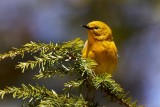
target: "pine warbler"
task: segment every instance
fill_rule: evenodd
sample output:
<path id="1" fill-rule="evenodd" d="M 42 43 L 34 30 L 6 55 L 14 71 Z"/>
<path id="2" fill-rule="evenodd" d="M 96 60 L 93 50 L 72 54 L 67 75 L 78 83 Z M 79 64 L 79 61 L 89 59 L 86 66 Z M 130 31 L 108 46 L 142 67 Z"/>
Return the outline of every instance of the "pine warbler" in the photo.
<path id="1" fill-rule="evenodd" d="M 112 73 L 115 69 L 117 65 L 118 58 L 117 57 L 117 49 L 115 44 L 113 40 L 112 33 L 112 32 L 108 25 L 100 21 L 93 21 L 87 24 L 88 25 L 83 25 L 83 27 L 87 28 L 88 34 L 88 39 L 85 43 L 85 45 L 82 51 L 82 57 L 84 58 L 88 58 L 88 57 L 94 60 L 95 60 L 98 65 L 94 68 L 94 72 L 97 74 L 108 73 L 112 74 Z"/>

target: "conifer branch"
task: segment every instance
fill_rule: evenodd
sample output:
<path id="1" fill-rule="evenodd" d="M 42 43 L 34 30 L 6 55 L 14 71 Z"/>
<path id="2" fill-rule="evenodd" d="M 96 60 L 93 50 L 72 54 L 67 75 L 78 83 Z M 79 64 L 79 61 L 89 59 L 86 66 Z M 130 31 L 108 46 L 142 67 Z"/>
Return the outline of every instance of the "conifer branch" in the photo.
<path id="1" fill-rule="evenodd" d="M 0 60 L 2 60 L 8 58 L 13 58 L 19 55 L 23 56 L 21 57 L 23 58 L 26 53 L 35 54 L 33 53 L 41 52 L 41 54 L 43 54 L 56 51 L 57 50 L 59 50 L 60 53 L 63 49 L 63 52 L 67 51 L 64 49 L 74 49 L 74 51 L 79 50 L 81 47 L 82 49 L 83 41 L 79 40 L 81 39 L 79 38 L 76 39 L 72 41 L 66 42 L 63 44 L 63 46 L 59 43 L 53 44 L 51 41 L 49 44 L 32 42 L 31 40 L 31 42 L 26 44 L 21 47 L 23 48 L 12 48 L 12 50 L 6 53 L 2 54 L 0 54 Z M 64 52 L 63 54 L 65 54 Z"/>
<path id="2" fill-rule="evenodd" d="M 76 75 L 80 75 L 74 80 L 69 81 L 65 83 L 64 84 L 64 93 L 69 93 L 67 94 L 61 95 L 55 94 L 57 93 L 51 90 L 49 90 L 44 87 L 36 86 L 29 85 L 27 86 L 23 84 L 21 88 L 13 87 L 7 87 L 3 90 L 0 90 L 0 95 L 2 100 L 5 94 L 13 94 L 13 98 L 21 98 L 24 100 L 29 98 L 29 102 L 26 104 L 30 106 L 28 107 L 43 106 L 51 107 L 56 106 L 56 107 L 67 106 L 83 107 L 92 106 L 97 106 L 93 104 L 95 103 L 94 102 L 90 102 L 86 100 L 85 96 L 81 96 L 83 95 L 83 91 L 87 91 L 85 89 L 91 88 L 92 87 L 93 89 L 100 90 L 108 96 L 110 96 L 113 101 L 116 101 L 123 105 L 127 107 L 136 107 L 138 106 L 136 101 L 132 103 L 132 99 L 130 96 L 128 99 L 127 95 L 118 83 L 115 82 L 110 74 L 97 75 L 95 74 L 93 69 L 97 64 L 94 60 L 90 59 L 83 59 L 80 52 L 82 49 L 83 45 L 83 41 L 78 38 L 77 39 L 67 42 L 61 43 L 63 44 L 57 43 L 55 44 L 51 43 L 47 44 L 38 42 L 40 43 L 31 42 L 26 44 L 21 48 L 17 49 L 18 48 L 15 48 L 7 53 L 3 54 L 0 54 L 0 60 L 2 60 L 6 58 L 13 58 L 19 55 L 23 56 L 27 53 L 33 54 L 36 53 L 34 57 L 33 55 L 34 60 L 30 60 L 25 62 L 20 62 L 16 67 L 16 68 L 20 68 L 23 72 L 28 69 L 33 69 L 38 66 L 40 72 L 34 77 L 38 79 L 54 77 L 57 75 L 62 76 L 66 76 L 67 74 Z M 79 89 L 79 96 L 71 95 L 73 94 L 69 92 L 74 89 Z"/>
<path id="3" fill-rule="evenodd" d="M 24 100 L 28 99 L 29 101 L 26 106 L 33 107 L 37 106 L 38 107 L 58 107 L 67 106 L 72 107 L 70 106 L 79 107 L 83 107 L 88 104 L 87 103 L 83 98 L 82 96 L 78 97 L 79 96 L 74 96 L 70 97 L 65 95 L 58 95 L 55 91 L 46 89 L 43 85 L 43 87 L 38 86 L 40 85 L 34 86 L 29 84 L 28 86 L 27 86 L 23 84 L 22 83 L 22 87 L 21 88 L 11 87 L 7 87 L 3 90 L 0 90 L 0 95 L 2 100 L 5 94 L 13 94 L 13 98 L 22 98 Z"/>
<path id="4" fill-rule="evenodd" d="M 144 107 L 140 105 L 140 106 L 137 105 L 137 101 L 132 102 L 132 98 L 130 96 L 128 99 L 127 95 L 118 83 L 117 83 L 113 80 L 111 75 L 106 73 L 102 75 L 95 75 L 92 68 L 96 65 L 95 61 L 94 61 L 90 59 L 81 59 L 77 65 L 78 67 L 78 71 L 81 71 L 81 76 L 82 74 L 83 79 L 79 79 L 77 82 L 77 80 L 69 82 L 70 83 L 65 84 L 66 87 L 71 88 L 77 88 L 77 86 L 81 86 L 80 87 L 85 84 L 87 85 L 89 84 L 94 86 L 97 90 L 99 89 L 105 93 L 106 93 L 106 96 L 110 96 L 113 101 L 118 101 L 119 103 L 120 104 L 125 105 L 127 107 Z M 84 82 L 81 82 L 82 81 Z"/>

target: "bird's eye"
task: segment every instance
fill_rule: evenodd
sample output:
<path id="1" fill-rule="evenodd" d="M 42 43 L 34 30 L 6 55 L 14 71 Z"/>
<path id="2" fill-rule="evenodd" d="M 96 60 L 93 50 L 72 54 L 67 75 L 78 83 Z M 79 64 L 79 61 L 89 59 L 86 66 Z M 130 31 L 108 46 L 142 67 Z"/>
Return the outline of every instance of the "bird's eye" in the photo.
<path id="1" fill-rule="evenodd" d="M 99 29 L 99 26 L 95 26 L 95 29 Z"/>

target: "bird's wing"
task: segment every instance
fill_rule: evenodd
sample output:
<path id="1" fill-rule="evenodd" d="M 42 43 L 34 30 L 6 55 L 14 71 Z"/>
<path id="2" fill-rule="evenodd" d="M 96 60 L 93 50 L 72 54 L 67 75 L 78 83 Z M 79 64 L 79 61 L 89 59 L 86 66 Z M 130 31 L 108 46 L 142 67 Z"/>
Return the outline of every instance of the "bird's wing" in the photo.
<path id="1" fill-rule="evenodd" d="M 115 56 L 116 57 L 118 57 L 117 50 L 115 43 L 112 41 L 104 41 L 102 44 L 106 52 L 111 54 Z"/>

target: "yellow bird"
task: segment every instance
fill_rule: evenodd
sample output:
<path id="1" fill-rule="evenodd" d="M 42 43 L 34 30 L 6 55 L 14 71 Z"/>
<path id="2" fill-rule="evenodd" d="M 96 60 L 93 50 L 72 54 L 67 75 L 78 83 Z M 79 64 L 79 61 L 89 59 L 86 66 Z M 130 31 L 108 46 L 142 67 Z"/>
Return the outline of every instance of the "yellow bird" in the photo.
<path id="1" fill-rule="evenodd" d="M 100 21 L 93 21 L 87 24 L 88 25 L 83 25 L 83 27 L 87 28 L 88 32 L 88 39 L 85 43 L 85 45 L 82 51 L 82 57 L 84 58 L 88 58 L 88 57 L 94 60 L 95 60 L 98 65 L 94 68 L 95 73 L 97 74 L 108 73 L 112 74 L 115 69 L 117 65 L 118 60 L 117 49 L 115 44 L 113 40 L 112 33 L 112 32 L 109 26 L 106 24 Z"/>

